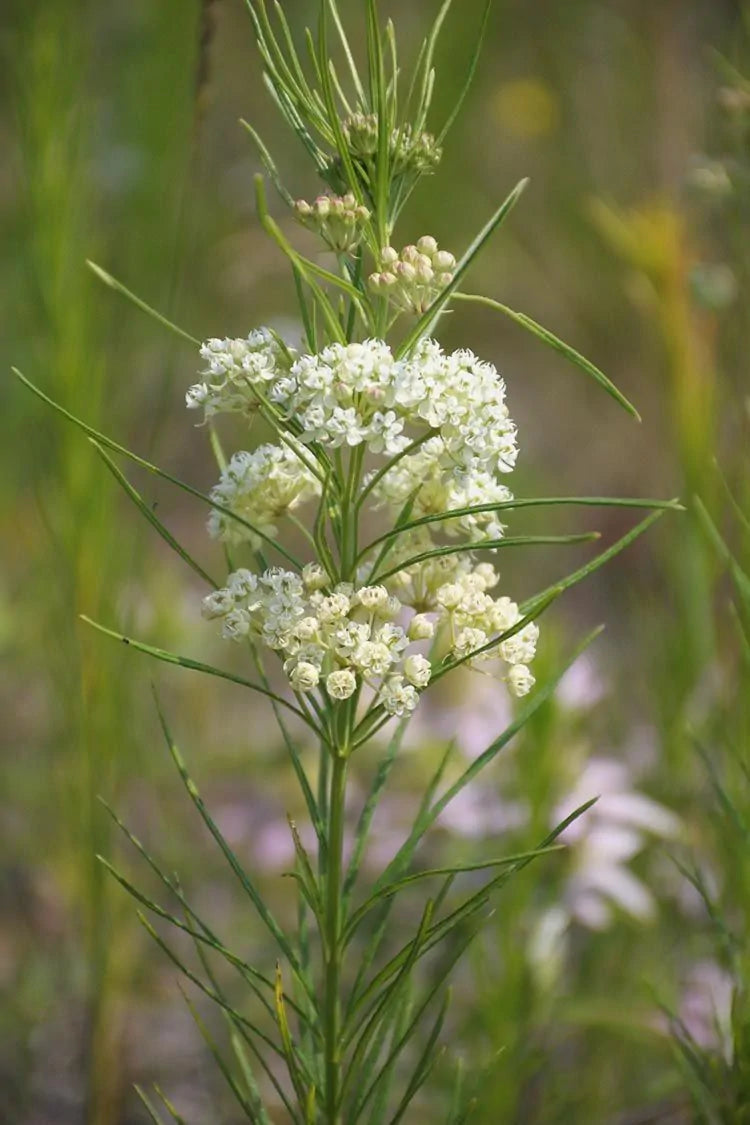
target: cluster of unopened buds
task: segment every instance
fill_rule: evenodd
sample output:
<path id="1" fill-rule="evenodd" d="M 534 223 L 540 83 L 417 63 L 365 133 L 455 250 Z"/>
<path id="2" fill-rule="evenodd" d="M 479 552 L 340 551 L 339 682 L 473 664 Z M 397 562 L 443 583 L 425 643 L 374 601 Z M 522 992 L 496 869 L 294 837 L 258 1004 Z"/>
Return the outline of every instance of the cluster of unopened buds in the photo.
<path id="1" fill-rule="evenodd" d="M 408 123 L 392 130 L 389 140 L 389 155 L 396 173 L 411 171 L 426 173 L 433 172 L 442 158 L 442 149 L 432 134 L 425 131 L 415 131 Z M 374 114 L 354 113 L 342 122 L 342 131 L 352 154 L 356 158 L 367 160 L 375 156 L 378 150 L 378 117 Z"/>
<path id="2" fill-rule="evenodd" d="M 348 193 L 342 196 L 323 194 L 316 198 L 312 204 L 304 200 L 297 201 L 294 205 L 294 213 L 300 223 L 315 232 L 337 253 L 349 253 L 356 249 L 361 240 L 364 226 L 371 217 L 370 211 L 363 205 L 358 203 L 353 193 Z"/>
<path id="3" fill-rule="evenodd" d="M 387 297 L 394 304 L 406 311 L 422 314 L 427 310 L 441 291 L 453 281 L 456 264 L 456 258 L 447 251 L 440 249 L 436 240 L 431 236 L 424 236 L 414 245 L 408 245 L 400 253 L 390 246 L 385 247 L 380 254 L 380 270 L 369 277 L 369 285 L 373 292 Z"/>

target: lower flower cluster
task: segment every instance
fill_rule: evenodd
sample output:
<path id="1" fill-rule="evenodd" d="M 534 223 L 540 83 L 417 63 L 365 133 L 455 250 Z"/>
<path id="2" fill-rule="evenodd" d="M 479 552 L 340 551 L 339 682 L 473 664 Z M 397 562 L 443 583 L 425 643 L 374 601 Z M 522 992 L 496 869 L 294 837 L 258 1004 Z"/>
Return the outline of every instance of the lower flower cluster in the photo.
<path id="1" fill-rule="evenodd" d="M 426 657 L 413 650 L 408 633 L 396 620 L 402 613 L 402 604 L 382 586 L 356 587 L 345 582 L 326 592 L 324 573 L 313 564 L 300 575 L 274 568 L 259 576 L 245 569 L 232 573 L 226 586 L 203 599 L 204 616 L 223 619 L 223 636 L 231 638 L 253 637 L 279 654 L 293 691 L 306 694 L 324 686 L 329 699 L 340 702 L 353 696 L 363 684 L 372 688 L 387 714 L 401 716 L 415 709 L 419 691 L 428 685 L 432 669 Z"/>
<path id="2" fill-rule="evenodd" d="M 243 568 L 230 575 L 226 586 L 208 595 L 203 602 L 204 617 L 222 620 L 223 637 L 238 640 L 248 637 L 277 652 L 293 691 L 303 694 L 323 689 L 332 701 L 345 701 L 366 685 L 387 714 L 398 717 L 415 710 L 420 692 L 431 682 L 432 664 L 415 646 L 435 638 L 448 660 L 467 660 L 476 668 L 498 658 L 507 666 L 505 679 L 512 694 L 525 696 L 535 681 L 527 665 L 534 657 L 539 627 L 529 622 L 505 640 L 496 640 L 523 620 L 517 605 L 505 596 L 495 600 L 486 592 L 498 582 L 493 568 L 485 563 L 458 573 L 433 564 L 430 593 L 425 593 L 425 575 L 400 571 L 387 586 L 340 583 L 331 588 L 321 567 L 310 563 L 300 575 L 277 567 L 258 575 Z"/>

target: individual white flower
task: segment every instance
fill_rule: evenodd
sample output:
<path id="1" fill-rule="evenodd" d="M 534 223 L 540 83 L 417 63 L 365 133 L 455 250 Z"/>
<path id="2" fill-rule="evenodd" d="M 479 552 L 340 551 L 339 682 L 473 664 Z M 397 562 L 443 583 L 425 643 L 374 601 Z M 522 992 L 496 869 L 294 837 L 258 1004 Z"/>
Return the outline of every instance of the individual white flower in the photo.
<path id="1" fill-rule="evenodd" d="M 413 641 L 428 640 L 433 638 L 435 633 L 435 626 L 432 620 L 426 614 L 415 614 L 409 623 L 408 630 L 408 638 Z"/>
<path id="2" fill-rule="evenodd" d="M 539 634 L 539 628 L 535 623 L 531 622 L 511 637 L 501 643 L 499 647 L 500 654 L 505 661 L 510 664 L 529 664 L 533 659 L 536 652 L 536 646 Z"/>
<path id="3" fill-rule="evenodd" d="M 310 692 L 318 685 L 320 677 L 320 673 L 317 666 L 308 662 L 302 661 L 294 666 L 289 678 L 293 689 L 298 692 Z"/>
<path id="4" fill-rule="evenodd" d="M 312 591 L 320 590 L 326 587 L 328 583 L 328 579 L 323 567 L 315 563 L 310 563 L 304 566 L 302 573 L 303 582 L 307 590 Z"/>
<path id="5" fill-rule="evenodd" d="M 317 636 L 319 628 L 319 623 L 317 617 L 313 616 L 308 616 L 300 620 L 295 627 L 295 635 L 303 643 L 311 641 Z"/>
<path id="6" fill-rule="evenodd" d="M 380 700 L 387 714 L 400 717 L 412 712 L 416 708 L 418 701 L 418 694 L 413 686 L 404 683 L 403 677 L 396 675 L 386 679 L 381 689 Z"/>
<path id="7" fill-rule="evenodd" d="M 211 593 L 204 598 L 202 602 L 202 614 L 207 619 L 214 619 L 226 616 L 234 607 L 234 598 L 231 592 L 226 589 L 221 589 Z"/>
<path id="8" fill-rule="evenodd" d="M 411 685 L 417 688 L 425 688 L 429 683 L 431 676 L 431 664 L 423 655 L 415 654 L 407 657 L 404 661 L 404 675 Z"/>
<path id="9" fill-rule="evenodd" d="M 528 667 L 524 664 L 513 664 L 509 670 L 506 679 L 510 690 L 513 695 L 519 698 L 528 694 L 536 682 L 535 678 Z"/>
<path id="10" fill-rule="evenodd" d="M 365 608 L 372 611 L 376 611 L 387 604 L 389 597 L 388 591 L 386 587 L 382 585 L 375 586 L 366 586 L 359 589 L 356 596 L 359 603 Z"/>
<path id="11" fill-rule="evenodd" d="M 326 689 L 330 697 L 336 700 L 341 701 L 350 698 L 356 689 L 356 677 L 352 671 L 348 669 L 342 669 L 330 673 L 326 678 Z"/>
<path id="12" fill-rule="evenodd" d="M 351 608 L 351 603 L 349 598 L 343 593 L 334 593 L 321 600 L 317 610 L 319 619 L 323 624 L 330 623 L 345 618 L 348 614 Z"/>
<path id="13" fill-rule="evenodd" d="M 222 634 L 225 639 L 240 640 L 249 634 L 251 627 L 251 620 L 249 615 L 245 610 L 239 609 L 233 609 L 223 617 Z"/>
<path id="14" fill-rule="evenodd" d="M 435 599 L 438 605 L 445 609 L 449 610 L 456 609 L 460 604 L 464 596 L 464 592 L 461 586 L 457 583 L 446 583 L 438 588 L 435 595 Z"/>

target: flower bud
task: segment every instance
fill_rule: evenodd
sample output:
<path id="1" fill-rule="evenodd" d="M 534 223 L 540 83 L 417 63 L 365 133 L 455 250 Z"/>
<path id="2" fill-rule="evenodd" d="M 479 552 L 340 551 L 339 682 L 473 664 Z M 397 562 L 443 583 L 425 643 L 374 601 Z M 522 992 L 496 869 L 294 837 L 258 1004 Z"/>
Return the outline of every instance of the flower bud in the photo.
<path id="1" fill-rule="evenodd" d="M 456 266 L 456 259 L 452 254 L 446 251 L 438 251 L 432 255 L 432 263 L 435 269 L 439 271 L 448 272 L 453 271 Z"/>
<path id="2" fill-rule="evenodd" d="M 302 578 L 305 586 L 308 591 L 314 591 L 322 589 L 328 584 L 328 579 L 324 569 L 318 564 L 314 563 L 310 563 L 304 566 L 302 573 Z"/>
<path id="3" fill-rule="evenodd" d="M 423 254 L 431 257 L 438 252 L 438 242 L 431 236 L 422 236 L 417 243 L 417 249 Z"/>
<path id="4" fill-rule="evenodd" d="M 428 640 L 433 638 L 435 631 L 435 627 L 433 622 L 426 614 L 416 614 L 411 620 L 408 627 L 408 638 L 413 641 Z"/>
<path id="5" fill-rule="evenodd" d="M 308 692 L 314 690 L 318 685 L 320 678 L 320 674 L 318 669 L 315 665 L 303 661 L 296 665 L 290 676 L 290 682 L 293 689 L 298 692 Z"/>
<path id="6" fill-rule="evenodd" d="M 404 662 L 404 673 L 408 681 L 416 688 L 423 688 L 427 686 L 430 680 L 431 674 L 431 666 L 429 661 L 423 656 L 419 654 L 408 656 Z"/>
<path id="7" fill-rule="evenodd" d="M 326 679 L 326 688 L 329 695 L 332 699 L 339 700 L 345 700 L 351 697 L 356 689 L 356 678 L 353 672 L 348 669 L 342 669 L 329 674 Z"/>
<path id="8" fill-rule="evenodd" d="M 535 678 L 527 666 L 523 664 L 516 664 L 510 668 L 507 677 L 507 681 L 509 689 L 514 696 L 521 697 L 527 695 L 535 683 Z"/>

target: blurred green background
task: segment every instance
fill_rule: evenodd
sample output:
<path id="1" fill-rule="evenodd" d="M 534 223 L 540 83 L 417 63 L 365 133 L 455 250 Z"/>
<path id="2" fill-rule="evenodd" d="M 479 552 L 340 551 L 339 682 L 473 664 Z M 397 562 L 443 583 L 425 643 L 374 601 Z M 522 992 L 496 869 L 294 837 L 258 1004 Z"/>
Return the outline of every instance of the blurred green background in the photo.
<path id="1" fill-rule="evenodd" d="M 268 893 L 284 904 L 287 805 L 297 799 L 269 714 L 226 686 L 155 668 L 85 628 L 80 613 L 197 658 L 229 659 L 199 615 L 200 588 L 123 498 L 88 442 L 7 375 L 2 384 L 0 503 L 4 563 L 0 588 L 1 707 L 0 812 L 0 1121 L 9 1125 L 134 1125 L 145 1120 L 131 1083 L 158 1080 L 190 1122 L 235 1121 L 166 961 L 141 932 L 131 906 L 94 858 L 121 853 L 98 794 L 114 804 L 248 952 L 261 940 L 249 917 L 236 917 L 230 885 L 178 789 L 158 737 L 149 683 L 156 678 L 218 820 L 245 859 L 268 870 Z M 593 359 L 639 407 L 641 425 L 517 327 L 474 307 L 456 312 L 442 333 L 447 345 L 471 347 L 501 369 L 521 438 L 515 493 L 701 497 L 721 527 L 730 507 L 713 456 L 747 508 L 750 158 L 741 73 L 747 73 L 750 18 L 733 0 L 496 0 L 479 75 L 436 177 L 424 180 L 398 232 L 402 244 L 428 232 L 457 253 L 522 175 L 532 183 L 495 245 L 476 268 L 472 286 L 538 319 Z M 696 738 L 717 756 L 747 745 L 748 713 L 721 562 L 691 511 L 661 520 L 656 529 L 547 616 L 540 663 L 550 668 L 584 631 L 605 620 L 606 636 L 493 775 L 495 789 L 446 819 L 432 846 L 473 856 L 492 840 L 527 846 L 570 799 L 610 791 L 610 812 L 571 845 L 571 859 L 533 870 L 507 896 L 458 983 L 451 1047 L 480 1091 L 478 1120 L 495 1123 L 698 1121 L 658 1003 L 686 1012 L 710 1051 L 722 1052 L 727 979 L 707 912 L 670 857 L 698 852 L 719 890 L 747 889 L 746 870 L 728 860 Z M 249 19 L 241 0 L 4 0 L 0 25 L 2 370 L 17 366 L 72 412 L 206 492 L 216 477 L 205 434 L 183 408 L 199 360 L 191 348 L 103 287 L 84 265 L 92 258 L 196 337 L 240 335 L 263 323 L 294 326 L 292 277 L 254 218 L 252 180 L 259 163 L 238 118 L 252 120 L 272 150 L 295 198 L 320 191 L 294 139 L 284 134 L 263 87 Z M 419 722 L 379 835 L 384 855 L 444 738 L 463 729 L 466 755 L 497 728 L 506 707 L 468 675 Z M 439 56 L 438 121 L 461 81 L 481 13 L 481 0 L 458 0 Z M 202 558 L 212 558 L 202 510 L 159 482 L 133 477 L 161 518 Z M 415 56 L 436 0 L 381 5 L 396 21 L 403 57 Z M 503 582 L 520 599 L 569 567 L 570 559 L 533 557 L 533 571 L 509 563 Z M 614 509 L 572 519 L 613 539 L 629 526 L 628 513 Z M 314 17 L 314 3 L 291 0 L 283 8 L 297 32 Z M 342 6 L 361 42 L 361 4 L 347 0 Z"/>

